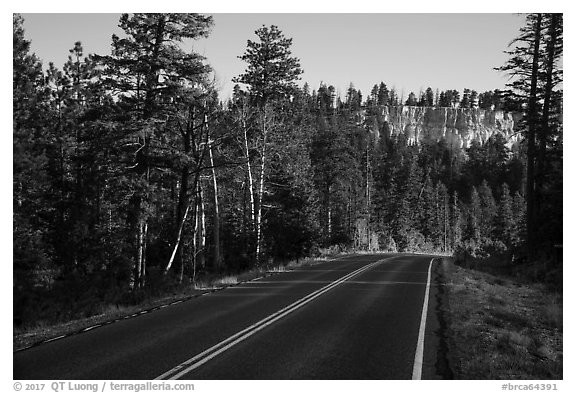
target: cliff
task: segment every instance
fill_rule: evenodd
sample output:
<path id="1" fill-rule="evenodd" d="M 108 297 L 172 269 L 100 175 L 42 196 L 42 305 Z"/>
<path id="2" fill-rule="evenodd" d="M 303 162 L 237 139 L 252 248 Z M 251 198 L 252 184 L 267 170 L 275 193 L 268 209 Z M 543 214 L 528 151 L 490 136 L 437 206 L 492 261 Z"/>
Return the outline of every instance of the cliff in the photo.
<path id="1" fill-rule="evenodd" d="M 394 138 L 403 133 L 409 144 L 419 144 L 424 141 L 437 141 L 444 140 L 453 148 L 466 149 L 474 139 L 484 144 L 492 135 L 501 134 L 507 139 L 509 148 L 516 148 L 520 140 L 520 135 L 516 134 L 515 125 L 520 118 L 520 114 L 475 108 L 446 108 L 402 106 L 383 106 L 378 108 L 375 115 L 367 115 L 365 119 L 366 123 L 377 137 Z"/>

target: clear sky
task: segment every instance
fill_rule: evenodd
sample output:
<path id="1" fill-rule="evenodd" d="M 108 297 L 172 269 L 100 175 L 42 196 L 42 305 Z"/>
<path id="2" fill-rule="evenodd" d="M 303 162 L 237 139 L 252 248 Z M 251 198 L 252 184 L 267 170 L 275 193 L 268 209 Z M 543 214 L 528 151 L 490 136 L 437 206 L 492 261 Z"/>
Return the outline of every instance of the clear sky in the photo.
<path id="1" fill-rule="evenodd" d="M 275 24 L 289 37 L 293 39 L 292 54 L 300 59 L 303 70 L 302 82 L 307 81 L 312 89 L 317 89 L 321 81 L 333 85 L 344 95 L 350 83 L 362 91 L 364 98 L 368 95 L 373 85 L 383 81 L 406 97 L 410 91 L 418 92 L 429 87 L 442 90 L 471 88 L 480 92 L 504 87 L 508 77 L 492 69 L 506 62 L 507 56 L 503 52 L 524 23 L 524 17 L 517 14 L 448 14 L 338 13 L 334 14 L 316 13 L 231 13 L 213 14 L 215 24 L 209 38 L 195 41 L 187 46 L 204 55 L 213 68 L 219 85 L 221 98 L 229 97 L 233 85 L 230 80 L 244 71 L 247 65 L 237 58 L 245 51 L 247 39 L 255 40 L 254 31 L 263 25 Z M 32 49 L 46 65 L 51 61 L 61 69 L 75 41 L 82 41 L 86 53 L 108 54 L 110 50 L 111 34 L 121 32 L 118 26 L 119 14 L 86 13 L 82 14 L 24 14 L 25 36 L 32 41 Z"/>

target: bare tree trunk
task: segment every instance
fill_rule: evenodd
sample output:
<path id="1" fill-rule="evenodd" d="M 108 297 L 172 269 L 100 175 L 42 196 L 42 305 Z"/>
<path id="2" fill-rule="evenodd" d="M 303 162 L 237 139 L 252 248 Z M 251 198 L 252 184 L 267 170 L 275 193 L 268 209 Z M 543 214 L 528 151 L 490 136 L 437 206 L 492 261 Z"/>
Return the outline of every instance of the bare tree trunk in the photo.
<path id="1" fill-rule="evenodd" d="M 214 198 L 214 226 L 213 230 L 214 250 L 214 267 L 218 270 L 221 266 L 220 241 L 220 218 L 219 213 L 218 190 L 216 172 L 215 170 L 212 149 L 212 147 L 210 144 L 209 150 L 210 162 L 212 169 L 212 178 Z"/>
<path id="2" fill-rule="evenodd" d="M 347 232 L 348 236 L 352 235 L 352 230 L 353 232 L 352 225 L 352 201 L 351 188 L 349 185 L 348 190 L 347 211 Z M 331 231 L 331 227 L 329 227 L 330 229 Z"/>
<path id="3" fill-rule="evenodd" d="M 531 80 L 530 95 L 528 109 L 528 138 L 527 161 L 527 189 L 526 193 L 527 197 L 527 240 L 529 259 L 534 260 L 535 244 L 535 217 L 534 194 L 535 190 L 534 173 L 535 149 L 535 137 L 537 121 L 537 88 L 539 65 L 539 52 L 542 14 L 538 14 L 537 18 L 534 42 L 534 51 L 532 61 Z"/>
<path id="4" fill-rule="evenodd" d="M 258 200 L 258 204 L 256 216 L 256 260 L 258 265 L 261 261 L 261 244 L 262 230 L 261 226 L 262 220 L 262 206 L 264 190 L 265 169 L 266 153 L 267 127 L 266 129 L 266 113 L 264 113 L 263 124 L 263 139 L 261 153 L 261 163 L 259 185 Z"/>
<path id="5" fill-rule="evenodd" d="M 247 167 L 248 183 L 248 187 L 250 200 L 250 204 L 252 225 L 254 225 L 256 221 L 255 208 L 254 185 L 250 160 L 249 153 L 249 147 L 248 142 L 247 131 L 245 122 L 243 126 L 244 132 L 244 136 L 245 156 Z"/>
<path id="6" fill-rule="evenodd" d="M 192 260 L 192 281 L 195 282 L 196 271 L 197 269 L 198 255 L 203 255 L 203 245 L 200 251 L 197 243 L 199 243 L 197 239 L 202 236 L 200 232 L 205 232 L 199 226 L 199 213 L 201 201 L 200 190 L 200 183 L 197 178 L 195 181 L 195 186 L 196 194 L 194 198 L 194 208 L 193 212 L 194 220 L 194 232 L 192 237 L 193 241 Z M 180 271 L 179 282 L 182 283 L 183 282 L 185 266 L 185 258 L 182 256 L 180 259 Z M 186 212 L 187 217 L 191 203 L 189 203 Z M 185 217 L 181 225 L 183 226 L 186 219 Z M 203 261 L 200 266 L 204 266 Z"/>
<path id="7" fill-rule="evenodd" d="M 547 46 L 546 71 L 546 81 L 544 97 L 542 123 L 540 128 L 538 137 L 539 141 L 538 164 L 535 184 L 535 211 L 539 212 L 542 199 L 542 191 L 545 173 L 545 161 L 547 142 L 546 144 L 549 131 L 550 109 L 552 95 L 553 81 L 553 76 L 555 57 L 557 33 L 558 33 L 559 14 L 552 14 L 548 31 L 549 39 Z"/>
<path id="8" fill-rule="evenodd" d="M 332 205 L 328 204 L 327 209 L 328 209 L 327 214 L 327 228 L 328 228 L 327 232 L 328 236 L 328 241 L 331 239 L 332 235 L 332 211 L 331 206 Z M 330 201 L 328 198 L 328 202 Z"/>
<path id="9" fill-rule="evenodd" d="M 327 182 L 326 189 L 325 205 L 326 211 L 326 226 L 324 229 L 327 243 L 328 242 L 329 243 L 332 236 L 332 217 L 331 194 L 331 187 L 329 182 Z"/>
<path id="10" fill-rule="evenodd" d="M 205 124 L 206 116 L 202 124 L 201 131 L 199 135 L 194 134 L 195 129 L 196 109 L 193 105 L 189 110 L 185 125 L 181 131 L 183 140 L 183 152 L 187 155 L 193 154 L 196 163 L 194 168 L 189 164 L 185 164 L 181 171 L 180 187 L 176 212 L 176 222 L 174 234 L 175 242 L 171 257 L 167 265 L 164 270 L 164 275 L 168 272 L 172 266 L 175 260 L 179 260 L 180 270 L 180 281 L 183 281 L 184 267 L 185 263 L 183 253 L 183 249 L 180 245 L 182 242 L 183 229 L 192 203 L 189 194 L 192 189 L 196 193 L 199 183 L 201 166 L 204 159 L 207 146 L 206 129 Z M 195 198 L 194 203 L 194 214 L 196 214 L 197 208 Z M 193 180 L 189 179 L 192 174 L 194 175 Z"/>
<path id="11" fill-rule="evenodd" d="M 175 245 L 169 261 L 165 269 L 165 273 L 169 271 L 173 263 L 181 242 L 182 234 L 184 225 L 189 211 L 190 205 L 189 203 L 185 210 L 184 214 L 180 223 L 178 232 Z"/>
<path id="12" fill-rule="evenodd" d="M 200 227 L 198 233 L 200 246 L 198 251 L 199 261 L 200 266 L 203 268 L 205 267 L 205 258 L 206 236 L 206 223 L 205 214 L 204 195 L 202 187 L 201 182 L 198 182 L 198 203 L 200 222 Z"/>
<path id="13" fill-rule="evenodd" d="M 184 281 L 183 280 L 184 266 L 185 262 L 182 254 L 183 248 L 181 247 L 183 230 L 192 202 L 188 198 L 182 219 L 180 220 L 175 244 L 169 261 L 164 270 L 164 275 L 171 269 L 178 251 L 180 254 L 180 282 Z M 193 239 L 194 243 L 193 269 L 193 273 L 195 276 L 196 262 L 196 255 L 197 247 L 196 240 L 197 228 L 195 227 Z M 192 188 L 198 191 L 199 183 L 199 172 L 197 172 L 194 179 Z M 198 208 L 198 195 L 194 199 L 194 214 L 195 220 L 197 220 Z"/>
<path id="14" fill-rule="evenodd" d="M 194 201 L 194 233 L 192 238 L 193 244 L 192 260 L 193 278 L 193 282 L 195 282 L 195 278 L 197 269 L 198 243 L 199 221 L 199 217 L 198 210 L 199 202 L 196 194 Z"/>
<path id="15" fill-rule="evenodd" d="M 447 253 L 448 251 L 448 218 L 449 210 L 448 212 L 449 207 L 448 202 L 448 194 L 446 190 L 446 194 L 444 196 L 444 252 Z"/>
<path id="16" fill-rule="evenodd" d="M 367 224 L 368 251 L 372 251 L 371 238 L 371 205 L 370 182 L 370 169 L 369 150 L 369 146 L 370 140 L 368 136 L 367 140 L 366 155 L 367 162 L 366 163 L 366 194 Z"/>
<path id="17" fill-rule="evenodd" d="M 134 282 L 133 286 L 136 288 L 140 288 L 140 280 L 142 272 L 142 266 L 144 251 L 143 253 L 144 243 L 144 222 L 139 219 L 137 230 L 137 256 L 135 270 L 135 275 L 133 280 Z"/>
<path id="18" fill-rule="evenodd" d="M 254 251 L 253 245 L 254 235 L 256 231 L 256 207 L 255 186 L 255 182 L 250 154 L 250 146 L 248 136 L 248 129 L 246 121 L 247 115 L 246 102 L 243 102 L 240 111 L 240 119 L 243 135 L 243 142 L 242 149 L 246 165 L 246 172 L 247 184 L 244 189 L 243 212 L 243 236 L 245 240 L 245 252 L 250 256 Z M 247 220 L 247 210 L 249 210 L 249 216 Z M 248 209 L 245 207 L 247 206 L 246 199 L 248 199 Z M 246 191 L 248 195 L 246 197 Z"/>
<path id="19" fill-rule="evenodd" d="M 107 232 L 108 236 L 111 237 L 112 229 L 112 209 L 110 206 L 108 209 Z"/>
<path id="20" fill-rule="evenodd" d="M 144 287 L 146 283 L 146 270 L 147 258 L 146 254 L 147 246 L 147 240 L 148 222 L 146 221 L 144 225 L 143 232 L 143 242 L 142 257 L 142 261 L 141 265 L 142 267 L 140 277 L 140 283 L 141 287 Z"/>
<path id="21" fill-rule="evenodd" d="M 131 230 L 131 244 L 134 245 L 130 270 L 130 277 L 129 288 L 132 290 L 140 287 L 140 280 L 142 272 L 142 264 L 144 252 L 144 229 L 145 221 L 143 217 L 142 200 L 142 195 L 132 195 L 129 204 L 129 211 L 128 224 Z"/>
<path id="22" fill-rule="evenodd" d="M 180 263 L 179 280 L 179 284 L 182 284 L 184 278 L 185 262 L 184 258 L 183 257 L 183 253 L 181 252 L 182 248 L 182 247 L 179 248 L 180 252 L 180 259 L 179 257 Z"/>
<path id="23" fill-rule="evenodd" d="M 169 271 L 174 261 L 179 259 L 181 268 L 183 265 L 183 257 L 182 246 L 180 248 L 181 238 L 190 206 L 189 195 L 188 197 L 189 183 L 189 169 L 188 165 L 184 165 L 181 174 L 180 189 L 178 195 L 178 201 L 176 209 L 176 221 L 175 242 L 171 257 L 164 271 L 165 275 Z M 187 153 L 189 149 L 189 143 L 185 143 L 185 152 Z"/>

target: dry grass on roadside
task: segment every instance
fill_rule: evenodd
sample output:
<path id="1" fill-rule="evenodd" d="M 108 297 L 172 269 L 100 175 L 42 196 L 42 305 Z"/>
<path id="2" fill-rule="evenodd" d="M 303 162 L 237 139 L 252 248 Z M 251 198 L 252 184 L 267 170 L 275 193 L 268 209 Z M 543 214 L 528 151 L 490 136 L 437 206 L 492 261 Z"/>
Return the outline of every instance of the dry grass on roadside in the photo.
<path id="1" fill-rule="evenodd" d="M 137 305 L 123 305 L 119 304 L 103 305 L 97 311 L 97 315 L 61 323 L 47 323 L 43 321 L 38 321 L 32 326 L 13 328 L 13 349 L 17 350 L 52 338 L 77 332 L 85 328 L 105 323 L 131 315 L 162 305 L 189 298 L 197 294 L 237 284 L 270 274 L 286 272 L 301 267 L 314 265 L 325 262 L 329 259 L 322 258 L 305 258 L 282 265 L 275 265 L 269 268 L 258 268 L 234 275 L 217 275 L 199 278 L 193 285 L 182 286 L 171 293 L 149 299 Z"/>
<path id="2" fill-rule="evenodd" d="M 548 292 L 540 285 L 523 285 L 485 273 L 456 267 L 448 277 L 446 285 L 448 290 L 450 314 L 448 319 L 451 336 L 452 352 L 456 362 L 453 366 L 456 378 L 465 379 L 562 379 L 563 352 L 562 295 Z"/>

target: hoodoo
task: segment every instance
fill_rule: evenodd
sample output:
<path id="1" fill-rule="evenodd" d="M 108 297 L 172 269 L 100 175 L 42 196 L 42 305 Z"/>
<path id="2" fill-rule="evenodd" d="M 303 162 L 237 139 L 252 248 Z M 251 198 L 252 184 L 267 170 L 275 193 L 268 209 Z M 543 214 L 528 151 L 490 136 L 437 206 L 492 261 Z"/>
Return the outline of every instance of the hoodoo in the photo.
<path id="1" fill-rule="evenodd" d="M 364 118 L 371 131 L 378 137 L 393 138 L 403 134 L 411 145 L 419 144 L 425 141 L 437 141 L 444 140 L 455 149 L 466 149 L 474 140 L 484 143 L 493 135 L 500 134 L 505 137 L 510 148 L 516 148 L 521 138 L 514 128 L 521 116 L 519 113 L 505 112 L 501 110 L 488 110 L 477 108 L 423 107 L 407 106 L 381 106 L 370 114 L 364 113 Z"/>

